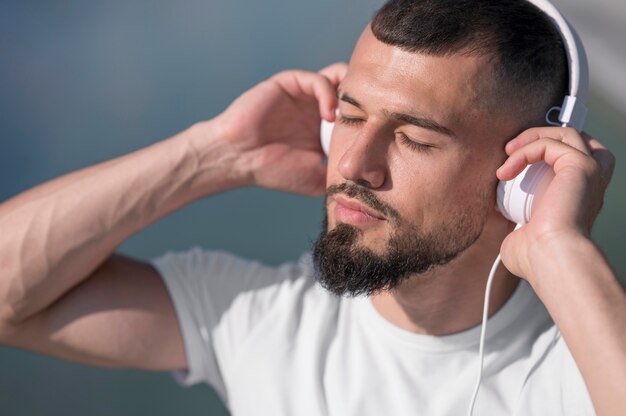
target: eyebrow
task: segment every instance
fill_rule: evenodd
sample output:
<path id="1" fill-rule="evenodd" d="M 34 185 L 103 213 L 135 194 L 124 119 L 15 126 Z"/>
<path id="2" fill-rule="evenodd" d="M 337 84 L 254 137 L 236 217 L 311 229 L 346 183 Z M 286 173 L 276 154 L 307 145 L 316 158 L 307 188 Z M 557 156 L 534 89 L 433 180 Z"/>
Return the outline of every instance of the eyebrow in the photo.
<path id="1" fill-rule="evenodd" d="M 386 117 L 394 120 L 403 122 L 423 128 L 428 129 L 455 138 L 458 136 L 450 129 L 427 117 L 422 117 L 396 112 L 390 112 L 387 110 L 382 110 Z M 346 102 L 362 110 L 364 109 L 361 104 L 355 99 L 345 92 L 338 93 L 339 100 Z"/>

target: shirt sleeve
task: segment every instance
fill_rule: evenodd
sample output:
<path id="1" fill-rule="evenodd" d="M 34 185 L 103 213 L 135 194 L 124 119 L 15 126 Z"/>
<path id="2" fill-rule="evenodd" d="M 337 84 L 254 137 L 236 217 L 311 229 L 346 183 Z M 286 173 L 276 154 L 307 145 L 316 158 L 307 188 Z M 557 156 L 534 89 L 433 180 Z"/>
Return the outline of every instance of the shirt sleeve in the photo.
<path id="1" fill-rule="evenodd" d="M 184 344 L 188 368 L 173 372 L 175 379 L 184 386 L 204 382 L 213 386 L 224 402 L 228 403 L 227 386 L 228 372 L 235 362 L 238 350 L 253 329 L 272 309 L 284 286 L 302 274 L 297 263 L 288 263 L 279 267 L 269 267 L 258 262 L 245 260 L 221 251 L 208 251 L 195 247 L 185 252 L 168 252 L 149 261 L 161 276 L 170 295 L 176 312 Z"/>

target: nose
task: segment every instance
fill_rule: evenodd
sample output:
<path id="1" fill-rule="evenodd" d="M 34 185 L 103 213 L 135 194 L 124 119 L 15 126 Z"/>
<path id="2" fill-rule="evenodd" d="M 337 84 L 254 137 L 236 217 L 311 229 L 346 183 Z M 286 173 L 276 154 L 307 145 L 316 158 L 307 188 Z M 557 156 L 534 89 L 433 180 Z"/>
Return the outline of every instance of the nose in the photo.
<path id="1" fill-rule="evenodd" d="M 380 130 L 366 125 L 361 128 L 354 136 L 350 138 L 350 144 L 345 150 L 338 162 L 338 171 L 345 179 L 374 189 L 382 187 L 385 182 L 387 174 L 387 168 L 386 157 L 387 151 L 385 143 L 382 139 Z"/>

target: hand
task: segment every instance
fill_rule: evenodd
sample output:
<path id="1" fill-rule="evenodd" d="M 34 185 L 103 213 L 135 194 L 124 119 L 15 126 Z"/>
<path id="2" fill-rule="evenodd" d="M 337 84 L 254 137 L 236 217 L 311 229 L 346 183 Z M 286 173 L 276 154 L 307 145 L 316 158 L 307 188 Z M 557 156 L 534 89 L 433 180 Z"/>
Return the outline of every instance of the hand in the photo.
<path id="1" fill-rule="evenodd" d="M 528 165 L 543 160 L 553 168 L 555 176 L 542 198 L 538 206 L 533 207 L 533 214 L 529 223 L 505 237 L 501 249 L 502 259 L 506 267 L 514 274 L 532 281 L 541 267 L 541 261 L 555 254 L 561 254 L 566 250 L 568 244 L 574 244 L 582 238 L 589 240 L 591 228 L 602 206 L 605 192 L 613 172 L 615 161 L 614 156 L 599 142 L 585 133 L 581 134 L 572 128 L 548 127 L 528 129 L 506 145 L 505 150 L 509 157 L 496 173 L 500 180 L 511 180 Z"/>
<path id="2" fill-rule="evenodd" d="M 238 154 L 236 167 L 245 178 L 244 184 L 309 195 L 322 195 L 325 189 L 326 167 L 323 162 L 324 157 L 320 143 L 320 116 L 328 121 L 335 121 L 336 89 L 347 69 L 346 63 L 336 63 L 323 69 L 318 73 L 299 70 L 283 71 L 260 83 L 240 96 L 221 114 L 214 120 L 224 139 L 230 143 Z"/>

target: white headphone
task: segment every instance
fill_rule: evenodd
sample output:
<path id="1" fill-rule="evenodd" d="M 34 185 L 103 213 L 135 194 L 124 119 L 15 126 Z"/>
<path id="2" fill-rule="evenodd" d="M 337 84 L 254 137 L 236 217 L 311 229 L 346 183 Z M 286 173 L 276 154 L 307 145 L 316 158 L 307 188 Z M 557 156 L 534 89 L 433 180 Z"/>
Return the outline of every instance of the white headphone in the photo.
<path id="1" fill-rule="evenodd" d="M 573 28 L 554 6 L 548 0 L 527 0 L 546 13 L 561 36 L 567 57 L 569 77 L 569 94 L 565 96 L 561 106 L 549 109 L 545 118 L 548 125 L 560 125 L 550 121 L 549 117 L 553 111 L 559 110 L 558 119 L 562 127 L 572 127 L 581 132 L 586 119 L 587 111 L 586 103 L 588 96 L 589 83 L 588 64 L 583 44 L 579 37 Z M 500 181 L 497 190 L 497 201 L 500 212 L 508 219 L 519 224 L 524 224 L 529 221 L 532 213 L 533 200 L 543 191 L 554 175 L 552 170 L 544 161 L 529 166 L 517 177 L 509 181 Z"/>
<path id="2" fill-rule="evenodd" d="M 547 124 L 574 128 L 580 132 L 584 124 L 587 113 L 586 103 L 588 96 L 589 81 L 588 74 L 588 65 L 585 50 L 579 37 L 572 27 L 553 5 L 548 0 L 527 0 L 547 14 L 561 36 L 564 44 L 568 62 L 569 82 L 569 94 L 565 96 L 561 106 L 549 109 L 546 115 Z M 540 194 L 553 177 L 553 171 L 546 163 L 540 162 L 529 166 L 519 175 L 510 181 L 500 181 L 497 190 L 497 202 L 500 212 L 508 219 L 518 224 L 524 224 L 529 221 L 532 213 L 533 200 Z M 328 155 L 334 123 L 322 120 L 321 127 L 321 142 L 324 153 Z M 549 117 L 555 110 L 559 110 L 558 123 L 550 121 Z"/>
<path id="3" fill-rule="evenodd" d="M 572 127 L 581 133 L 587 113 L 586 101 L 588 97 L 589 78 L 586 54 L 581 40 L 572 27 L 554 6 L 548 0 L 526 0 L 536 6 L 548 16 L 561 36 L 567 57 L 569 77 L 569 94 L 565 96 L 561 107 L 552 107 L 546 114 L 546 123 L 550 125 L 559 125 L 549 120 L 550 115 L 554 110 L 559 109 L 558 119 L 562 127 Z M 509 181 L 500 181 L 497 190 L 497 201 L 500 212 L 508 219 L 517 223 L 516 230 L 529 221 L 532 213 L 533 200 L 540 195 L 554 175 L 552 168 L 543 161 L 535 164 L 527 166 L 525 170 L 515 178 Z M 479 345 L 479 365 L 476 383 L 470 402 L 467 415 L 472 416 L 474 408 L 482 380 L 485 338 L 488 319 L 489 302 L 492 283 L 497 269 L 501 261 L 499 254 L 492 266 L 487 282 L 484 301 L 482 323 Z"/>

